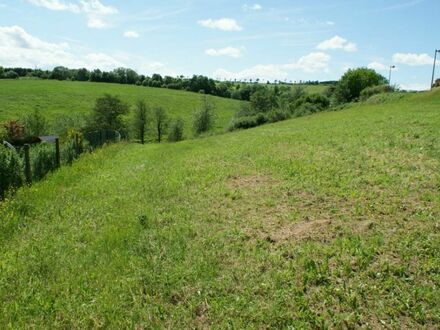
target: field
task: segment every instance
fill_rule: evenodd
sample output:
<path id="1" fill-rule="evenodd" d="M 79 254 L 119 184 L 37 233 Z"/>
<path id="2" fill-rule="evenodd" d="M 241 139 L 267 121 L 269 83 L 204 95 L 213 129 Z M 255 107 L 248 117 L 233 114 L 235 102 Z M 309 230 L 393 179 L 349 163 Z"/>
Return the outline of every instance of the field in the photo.
<path id="1" fill-rule="evenodd" d="M 140 86 L 100 83 L 78 82 L 46 80 L 23 80 L 0 80 L 0 122 L 5 120 L 16 119 L 25 114 L 37 110 L 42 111 L 50 119 L 68 114 L 89 114 L 94 105 L 96 99 L 107 93 L 118 96 L 133 107 L 137 100 L 144 99 L 150 107 L 163 106 L 168 112 L 170 119 L 180 117 L 186 122 L 186 134 L 190 137 L 192 115 L 201 103 L 201 96 L 195 93 L 157 88 L 151 88 Z M 209 96 L 215 108 L 216 117 L 215 132 L 222 132 L 226 130 L 233 116 L 240 108 L 241 101 Z"/>
<path id="2" fill-rule="evenodd" d="M 376 105 L 354 105 L 337 112 L 328 112 L 243 131 L 173 144 L 153 145 L 117 144 L 84 156 L 70 167 L 65 167 L 30 188 L 20 189 L 15 197 L 0 207 L 0 328 L 218 328 L 380 328 L 437 328 L 440 323 L 440 114 L 440 92 L 407 95 L 398 100 Z M 140 91 L 153 100 L 159 100 L 148 89 L 119 86 L 71 84 L 66 88 L 70 94 L 83 95 L 74 105 L 62 109 L 64 84 L 54 82 L 50 102 L 42 98 L 43 91 L 31 82 L 23 90 L 37 89 L 31 98 L 51 111 L 76 110 L 86 111 L 96 95 L 115 87 L 123 98 L 134 100 Z M 19 93 L 20 83 L 1 86 L 2 100 Z M 31 102 L 23 95 L 20 102 L 30 110 Z M 177 93 L 181 100 L 191 98 L 193 94 Z M 7 106 L 8 117 L 18 110 Z"/>

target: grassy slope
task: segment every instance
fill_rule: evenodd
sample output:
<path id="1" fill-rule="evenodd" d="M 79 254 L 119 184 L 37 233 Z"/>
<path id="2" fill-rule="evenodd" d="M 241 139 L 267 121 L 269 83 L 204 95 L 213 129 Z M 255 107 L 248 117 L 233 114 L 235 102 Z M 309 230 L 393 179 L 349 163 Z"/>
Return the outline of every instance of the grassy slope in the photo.
<path id="1" fill-rule="evenodd" d="M 440 212 L 440 141 L 438 133 L 440 98 L 438 94 L 407 95 L 398 102 L 382 105 L 356 106 L 340 112 L 326 113 L 196 141 L 162 145 L 115 145 L 84 157 L 70 168 L 64 168 L 33 188 L 20 190 L 16 198 L 4 204 L 0 212 L 0 326 L 75 327 L 207 327 L 222 328 L 312 326 L 368 327 L 433 328 L 440 323 L 440 229 L 438 220 Z"/>
<path id="2" fill-rule="evenodd" d="M 187 134 L 190 128 L 192 115 L 195 109 L 199 107 L 201 96 L 195 93 L 157 88 L 151 88 L 116 84 L 58 81 L 28 80 L 0 80 L 0 121 L 18 118 L 21 114 L 33 111 L 35 109 L 42 110 L 49 118 L 71 113 L 88 114 L 93 107 L 96 99 L 106 93 L 117 95 L 133 106 L 137 100 L 144 99 L 152 106 L 161 106 L 168 110 L 171 118 L 181 117 L 186 121 Z M 232 117 L 240 107 L 241 102 L 224 98 L 210 97 L 216 107 L 217 120 L 215 130 L 224 131 L 228 126 Z"/>

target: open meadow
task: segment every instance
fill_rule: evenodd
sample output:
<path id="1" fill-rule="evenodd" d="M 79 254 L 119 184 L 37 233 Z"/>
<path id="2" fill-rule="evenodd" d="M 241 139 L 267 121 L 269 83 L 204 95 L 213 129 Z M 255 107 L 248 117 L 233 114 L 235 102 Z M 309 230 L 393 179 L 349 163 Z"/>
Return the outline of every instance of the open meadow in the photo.
<path id="1" fill-rule="evenodd" d="M 201 105 L 202 94 L 158 88 L 128 85 L 103 83 L 78 82 L 47 80 L 19 79 L 21 80 L 0 80 L 0 102 L 1 106 L 0 121 L 17 119 L 36 110 L 42 113 L 49 121 L 66 116 L 90 115 L 96 99 L 106 94 L 116 95 L 133 108 L 137 100 L 144 100 L 152 108 L 160 106 L 166 110 L 170 119 L 182 118 L 185 123 L 185 132 L 187 136 L 191 136 L 192 115 Z M 240 109 L 241 101 L 218 97 L 208 96 L 213 105 L 216 118 L 213 132 L 223 132 L 227 129 L 234 114 Z"/>
<path id="2" fill-rule="evenodd" d="M 0 328 L 327 328 L 437 328 L 440 323 L 440 159 L 440 91 L 405 96 L 380 104 L 353 104 L 338 112 L 326 112 L 251 129 L 179 143 L 142 145 L 123 143 L 109 146 L 83 156 L 71 166 L 63 167 L 32 187 L 19 189 L 15 197 L 0 204 Z M 153 103 L 160 101 L 174 115 L 181 112 L 188 119 L 195 94 L 170 91 L 117 85 L 53 82 L 0 82 L 0 97 L 3 106 L 2 119 L 38 105 L 52 114 L 68 111 L 87 112 L 97 95 L 110 91 L 131 102 L 142 96 Z M 225 99 L 215 99 L 229 117 L 241 103 Z M 222 119 L 217 123 L 220 130 L 228 121 Z M 51 103 L 46 103 L 47 92 L 51 97 Z"/>

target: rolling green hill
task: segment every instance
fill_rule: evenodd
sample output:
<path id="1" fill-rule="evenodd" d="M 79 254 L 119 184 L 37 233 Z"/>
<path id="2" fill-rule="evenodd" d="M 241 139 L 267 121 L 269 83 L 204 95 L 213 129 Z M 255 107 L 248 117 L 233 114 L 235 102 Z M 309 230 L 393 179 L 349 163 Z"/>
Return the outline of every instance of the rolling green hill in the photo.
<path id="1" fill-rule="evenodd" d="M 93 107 L 96 99 L 107 93 L 120 96 L 125 101 L 133 106 L 137 100 L 144 99 L 151 107 L 162 106 L 167 110 L 170 118 L 181 117 L 186 123 L 186 131 L 189 136 L 193 112 L 200 106 L 202 96 L 195 93 L 158 88 L 151 88 L 140 86 L 100 83 L 77 82 L 46 80 L 23 80 L 0 80 L 0 121 L 20 118 L 22 114 L 34 111 L 35 109 L 43 111 L 49 119 L 66 114 L 88 114 Z M 220 132 L 225 131 L 236 111 L 240 109 L 241 101 L 209 96 L 215 107 L 217 120 L 213 131 Z"/>
<path id="2" fill-rule="evenodd" d="M 173 144 L 155 145 L 117 144 L 84 156 L 71 167 L 63 168 L 31 188 L 20 189 L 15 197 L 0 205 L 0 327 L 5 328 L 202 328 L 376 328 L 436 328 L 440 322 L 440 136 L 440 92 L 409 95 L 384 104 L 352 106 L 340 112 L 328 112 L 243 131 Z M 189 94 L 177 93 L 184 99 Z"/>

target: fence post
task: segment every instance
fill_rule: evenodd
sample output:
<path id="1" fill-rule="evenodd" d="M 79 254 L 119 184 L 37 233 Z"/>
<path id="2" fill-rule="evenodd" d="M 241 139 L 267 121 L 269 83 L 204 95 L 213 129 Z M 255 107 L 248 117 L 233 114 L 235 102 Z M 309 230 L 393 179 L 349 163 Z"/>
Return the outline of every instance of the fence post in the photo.
<path id="1" fill-rule="evenodd" d="M 56 167 L 59 168 L 60 168 L 61 164 L 60 155 L 60 151 L 59 138 L 56 138 L 55 141 L 55 147 L 56 155 L 55 153 L 56 161 Z"/>
<path id="2" fill-rule="evenodd" d="M 31 185 L 32 181 L 31 167 L 30 160 L 30 146 L 29 144 L 25 144 L 24 147 L 25 158 L 24 156 L 25 164 L 25 174 L 26 182 Z"/>

